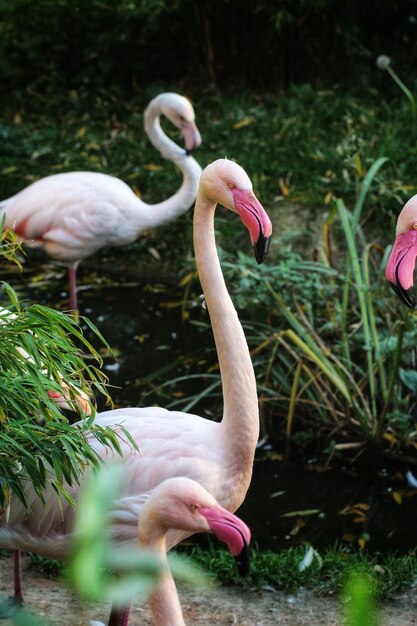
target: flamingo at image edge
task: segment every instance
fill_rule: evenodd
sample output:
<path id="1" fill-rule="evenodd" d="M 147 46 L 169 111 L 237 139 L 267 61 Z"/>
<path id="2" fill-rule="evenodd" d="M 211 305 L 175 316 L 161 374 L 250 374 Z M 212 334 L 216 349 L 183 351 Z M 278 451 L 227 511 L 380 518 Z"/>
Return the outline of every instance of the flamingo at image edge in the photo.
<path id="1" fill-rule="evenodd" d="M 0 202 L 0 219 L 5 215 L 4 227 L 13 229 L 21 240 L 31 247 L 41 247 L 51 258 L 68 266 L 71 310 L 77 311 L 76 269 L 80 261 L 106 246 L 118 246 L 128 244 L 136 240 L 141 233 L 173 220 L 191 207 L 195 199 L 202 168 L 189 153 L 201 144 L 201 137 L 194 120 L 195 116 L 191 103 L 184 97 L 175 93 L 163 93 L 154 98 L 149 104 L 144 115 L 144 128 L 152 144 L 158 149 L 162 156 L 176 164 L 183 174 L 183 181 L 179 190 L 168 199 L 153 205 L 146 204 L 122 180 L 102 173 L 85 171 L 60 173 L 40 179 L 13 196 Z M 165 115 L 182 132 L 185 142 L 185 150 L 177 145 L 163 132 L 160 123 L 160 115 Z"/>
<path id="2" fill-rule="evenodd" d="M 258 264 L 264 260 L 272 230 L 271 223 L 264 209 L 254 194 L 250 180 L 245 171 L 234 162 L 220 159 L 207 166 L 202 174 L 194 212 L 194 243 L 196 264 L 210 317 L 218 356 L 223 392 L 223 419 L 216 422 L 195 415 L 156 407 L 117 409 L 97 414 L 95 425 L 111 427 L 120 434 L 121 458 L 125 472 L 122 495 L 111 505 L 110 526 L 113 539 L 123 545 L 132 545 L 137 539 L 137 524 L 150 493 L 165 479 L 183 475 L 198 482 L 228 511 L 234 512 L 243 502 L 251 480 L 255 450 L 259 434 L 259 412 L 255 377 L 249 351 L 241 324 L 226 287 L 215 245 L 214 216 L 217 203 L 238 214 L 249 232 Z M 75 512 L 66 501 L 59 502 L 51 488 L 45 496 L 45 506 L 28 486 L 29 512 L 25 511 L 19 501 L 13 499 L 7 526 L 0 527 L 0 548 L 25 549 L 50 558 L 67 558 Z M 106 464 L 120 461 L 119 454 L 100 444 L 93 435 L 87 440 Z M 109 622 L 110 626 L 124 626 L 128 625 L 129 607 L 113 607 Z M 166 544 L 168 551 L 191 533 L 178 529 L 168 531 Z M 138 446 L 138 451 L 122 436 L 121 425 L 128 430 Z M 80 485 L 66 487 L 75 501 Z"/>
<path id="3" fill-rule="evenodd" d="M 55 402 L 60 412 L 64 414 L 69 419 L 78 419 L 82 416 L 89 417 L 92 411 L 92 407 L 94 400 L 89 397 L 86 392 L 76 386 L 73 381 L 69 384 L 62 379 L 60 379 L 61 392 L 51 389 L 47 391 L 47 396 Z M 20 550 L 13 550 L 14 579 L 14 602 L 19 605 L 23 605 L 23 595 L 21 579 Z M 17 317 L 10 309 L 0 306 L 0 325 L 5 326 Z M 17 346 L 16 350 L 20 356 L 25 360 L 30 360 L 33 364 L 33 359 L 23 347 Z M 46 372 L 41 372 L 46 375 Z"/>
<path id="4" fill-rule="evenodd" d="M 397 221 L 395 241 L 386 266 L 386 277 L 395 292 L 404 304 L 410 308 L 415 309 L 416 305 L 414 293 L 414 273 L 417 255 L 417 195 L 413 195 L 407 202 L 400 213 Z"/>
<path id="5" fill-rule="evenodd" d="M 251 535 L 249 528 L 242 520 L 219 505 L 210 493 L 198 483 L 186 477 L 177 477 L 165 480 L 154 489 L 142 510 L 138 526 L 139 546 L 158 556 L 164 566 L 164 570 L 149 598 L 154 624 L 158 626 L 185 626 L 176 586 L 167 562 L 167 535 L 168 529 L 193 533 L 211 532 L 217 539 L 227 544 L 229 550 L 236 559 L 240 573 L 244 576 L 248 573 L 249 563 L 249 546 Z M 89 622 L 93 624 L 103 626 L 101 622 Z"/>

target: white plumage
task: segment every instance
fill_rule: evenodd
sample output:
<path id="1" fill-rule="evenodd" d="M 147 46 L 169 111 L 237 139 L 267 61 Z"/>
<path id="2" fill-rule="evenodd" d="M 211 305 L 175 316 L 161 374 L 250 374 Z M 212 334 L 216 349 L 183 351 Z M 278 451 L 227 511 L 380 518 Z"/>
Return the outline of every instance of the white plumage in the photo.
<path id="1" fill-rule="evenodd" d="M 151 205 L 144 202 L 121 179 L 97 172 L 69 172 L 57 174 L 40 179 L 13 196 L 0 202 L 0 219 L 5 214 L 5 227 L 13 229 L 28 246 L 43 248 L 51 258 L 67 265 L 69 269 L 71 308 L 77 310 L 76 289 L 76 269 L 79 262 L 105 246 L 121 246 L 135 241 L 141 233 L 175 219 L 193 205 L 196 196 L 202 168 L 189 153 L 201 143 L 201 137 L 195 123 L 195 115 L 191 103 L 184 97 L 174 93 L 164 93 L 153 99 L 145 111 L 144 126 L 150 140 L 163 157 L 177 165 L 183 176 L 182 185 L 176 193 L 164 201 Z M 164 133 L 160 124 L 160 115 L 167 117 L 182 133 L 185 140 L 185 149 L 181 148 Z"/>

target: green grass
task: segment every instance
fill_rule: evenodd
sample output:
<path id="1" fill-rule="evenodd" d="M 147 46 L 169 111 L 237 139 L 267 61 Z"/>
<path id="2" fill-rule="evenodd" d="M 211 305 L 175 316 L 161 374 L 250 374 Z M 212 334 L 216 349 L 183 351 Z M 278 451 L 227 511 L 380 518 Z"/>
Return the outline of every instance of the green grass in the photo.
<path id="1" fill-rule="evenodd" d="M 279 552 L 252 550 L 250 572 L 246 579 L 239 578 L 233 559 L 227 551 L 212 546 L 207 550 L 198 547 L 194 548 L 192 555 L 196 563 L 211 573 L 223 584 L 233 584 L 248 587 L 264 588 L 268 586 L 288 592 L 294 592 L 301 587 L 311 589 L 320 594 L 338 594 L 342 592 L 350 576 L 354 573 L 361 573 L 372 581 L 374 597 L 382 602 L 392 599 L 401 590 L 407 589 L 415 582 L 417 574 L 417 563 L 415 550 L 404 556 L 387 555 L 383 556 L 376 554 L 370 555 L 365 552 L 354 552 L 335 546 L 313 555 L 311 565 L 302 570 L 300 566 L 309 547 L 303 546 L 285 549 Z"/>
<path id="2" fill-rule="evenodd" d="M 301 565 L 309 548 L 308 546 L 291 547 L 277 552 L 259 550 L 255 547 L 251 549 L 250 573 L 245 579 L 239 576 L 234 559 L 227 550 L 210 544 L 208 548 L 196 546 L 191 549 L 187 546 L 176 551 L 180 554 L 188 554 L 191 562 L 198 566 L 220 584 L 262 589 L 269 587 L 292 594 L 301 588 L 307 588 L 321 595 L 338 595 L 342 593 L 349 578 L 354 574 L 362 574 L 372 582 L 372 589 L 375 599 L 382 603 L 391 600 L 401 591 L 407 590 L 415 583 L 417 575 L 417 564 L 416 551 L 412 550 L 404 555 L 390 555 L 370 554 L 364 551 L 355 551 L 336 545 L 319 552 L 313 552 L 311 564 L 302 570 Z M 47 559 L 31 554 L 32 564 L 48 577 L 55 578 L 65 574 L 67 566 L 61 562 Z"/>

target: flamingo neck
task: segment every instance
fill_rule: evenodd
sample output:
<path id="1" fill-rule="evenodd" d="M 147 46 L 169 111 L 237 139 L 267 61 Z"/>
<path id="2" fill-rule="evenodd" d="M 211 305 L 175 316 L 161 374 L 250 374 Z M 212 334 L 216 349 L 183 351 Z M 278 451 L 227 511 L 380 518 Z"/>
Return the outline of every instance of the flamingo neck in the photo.
<path id="1" fill-rule="evenodd" d="M 160 153 L 162 157 L 174 163 L 180 170 L 183 176 L 183 182 L 177 192 L 164 201 L 154 204 L 148 205 L 149 211 L 147 228 L 151 228 L 172 220 L 186 211 L 193 204 L 197 194 L 200 176 L 202 170 L 197 161 L 168 137 L 161 127 L 160 122 L 161 112 L 159 106 L 151 103 L 146 110 L 144 116 L 144 127 L 150 141 Z"/>
<path id="2" fill-rule="evenodd" d="M 199 275 L 211 321 L 219 363 L 223 392 L 224 409 L 221 427 L 224 432 L 220 439 L 226 448 L 223 453 L 228 463 L 236 468 L 234 474 L 247 475 L 241 479 L 248 487 L 252 471 L 254 454 L 259 434 L 259 414 L 255 375 L 245 336 L 235 308 L 226 288 L 215 244 L 214 217 L 216 205 L 200 193 L 197 198 L 194 216 L 194 241 L 195 257 Z"/>
<path id="3" fill-rule="evenodd" d="M 150 531 L 147 535 L 146 540 L 144 532 L 140 532 L 140 545 L 159 557 L 161 561 L 165 564 L 165 570 L 160 576 L 155 590 L 150 597 L 150 604 L 153 620 L 155 626 L 185 626 L 179 598 L 174 580 L 170 571 L 167 559 L 166 531 L 159 533 Z M 142 518 L 140 523 L 142 526 Z"/>

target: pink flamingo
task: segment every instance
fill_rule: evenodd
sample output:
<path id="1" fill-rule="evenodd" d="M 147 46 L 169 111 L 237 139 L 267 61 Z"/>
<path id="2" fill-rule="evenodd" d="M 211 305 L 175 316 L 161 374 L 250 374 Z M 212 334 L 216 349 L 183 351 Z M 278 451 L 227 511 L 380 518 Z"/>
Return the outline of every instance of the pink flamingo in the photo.
<path id="1" fill-rule="evenodd" d="M 53 175 L 40 179 L 13 196 L 0 202 L 0 218 L 5 214 L 5 227 L 13 229 L 21 240 L 31 247 L 41 247 L 51 258 L 68 266 L 71 310 L 77 311 L 76 269 L 80 261 L 106 246 L 118 246 L 128 244 L 136 240 L 143 231 L 151 229 L 173 220 L 187 210 L 194 202 L 202 169 L 189 153 L 201 144 L 201 137 L 194 121 L 195 115 L 191 103 L 184 97 L 174 93 L 163 93 L 154 98 L 149 104 L 144 115 L 144 128 L 151 142 L 159 151 L 163 157 L 175 163 L 183 173 L 183 181 L 179 190 L 168 199 L 152 205 L 145 203 L 120 179 L 98 172 L 70 172 Z M 182 132 L 185 142 L 185 150 L 176 145 L 163 131 L 160 124 L 160 115 L 165 115 Z"/>
<path id="2" fill-rule="evenodd" d="M 410 308 L 415 309 L 416 305 L 414 293 L 414 272 L 417 254 L 417 195 L 413 195 L 407 202 L 400 213 L 397 221 L 395 241 L 386 266 L 386 277 L 395 292 L 404 304 Z"/>
<path id="3" fill-rule="evenodd" d="M 264 260 L 272 230 L 271 221 L 253 192 L 251 182 L 245 171 L 234 162 L 220 159 L 207 166 L 201 176 L 194 214 L 194 236 L 195 258 L 214 334 L 223 386 L 224 407 L 222 421 L 216 422 L 194 415 L 155 407 L 118 409 L 98 414 L 95 424 L 111 427 L 120 434 L 120 443 L 126 475 L 122 496 L 113 505 L 111 516 L 112 535 L 118 543 L 132 545 L 137 537 L 137 523 L 149 494 L 164 480 L 177 476 L 185 476 L 202 484 L 225 509 L 234 512 L 244 500 L 251 479 L 255 449 L 259 434 L 259 415 L 256 382 L 250 355 L 242 327 L 224 281 L 215 245 L 214 216 L 217 203 L 238 214 L 249 232 L 258 264 Z M 75 512 L 67 502 L 58 502 L 52 490 L 46 500 L 46 509 L 35 493 L 29 492 L 30 513 L 26 512 L 17 500 L 12 503 L 8 526 L 0 529 L 0 548 L 23 548 L 53 558 L 65 558 L 70 541 Z M 105 463 L 117 462 L 119 457 L 91 436 L 89 442 Z M 112 610 L 110 626 L 124 626 L 128 625 L 129 607 Z M 168 531 L 166 545 L 168 550 L 191 533 L 178 529 Z M 118 429 L 121 424 L 128 431 L 140 449 L 135 450 Z M 76 501 L 79 484 L 67 488 Z"/>
<path id="4" fill-rule="evenodd" d="M 185 626 L 177 590 L 167 562 L 167 529 L 185 532 L 189 534 L 207 532 L 213 533 L 218 540 L 226 543 L 230 551 L 237 561 L 240 573 L 246 575 L 249 563 L 248 548 L 251 536 L 249 529 L 243 521 L 219 505 L 213 496 L 197 482 L 185 477 L 174 477 L 166 480 L 159 484 L 151 494 L 142 510 L 138 525 L 139 547 L 153 552 L 166 564 L 166 568 L 150 598 L 150 604 L 155 626 Z"/>

